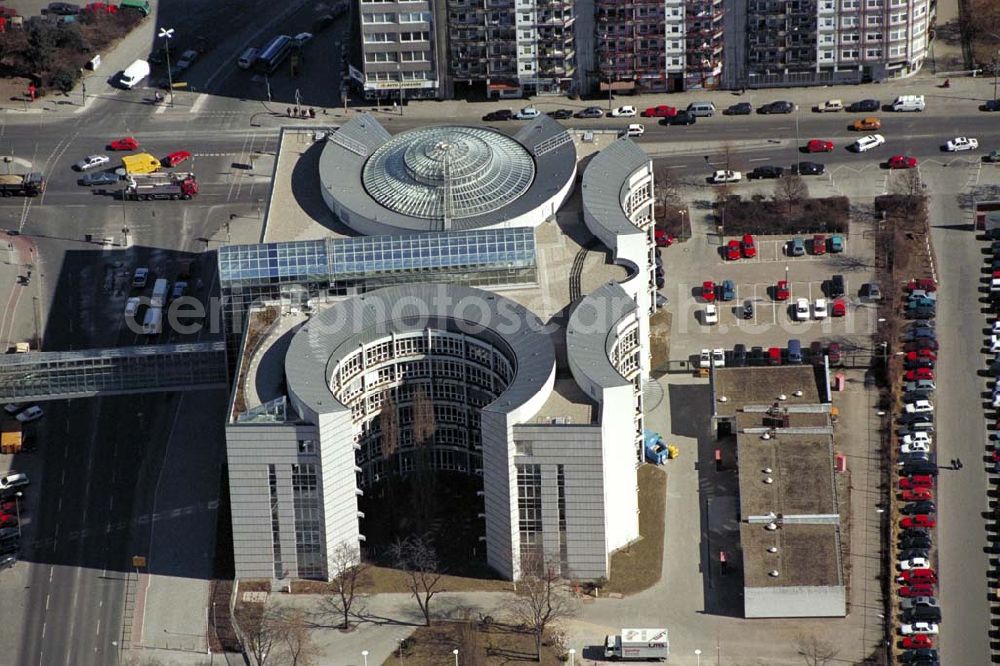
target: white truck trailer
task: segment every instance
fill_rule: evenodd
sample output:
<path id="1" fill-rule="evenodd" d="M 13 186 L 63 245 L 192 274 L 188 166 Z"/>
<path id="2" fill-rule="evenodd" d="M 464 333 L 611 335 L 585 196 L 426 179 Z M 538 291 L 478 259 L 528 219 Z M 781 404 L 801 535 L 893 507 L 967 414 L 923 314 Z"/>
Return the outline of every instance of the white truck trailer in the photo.
<path id="1" fill-rule="evenodd" d="M 622 629 L 620 634 L 606 637 L 605 646 L 605 657 L 612 660 L 633 661 L 662 661 L 667 659 L 669 655 L 669 648 L 668 631 L 664 628 L 641 628 L 637 629 Z"/>

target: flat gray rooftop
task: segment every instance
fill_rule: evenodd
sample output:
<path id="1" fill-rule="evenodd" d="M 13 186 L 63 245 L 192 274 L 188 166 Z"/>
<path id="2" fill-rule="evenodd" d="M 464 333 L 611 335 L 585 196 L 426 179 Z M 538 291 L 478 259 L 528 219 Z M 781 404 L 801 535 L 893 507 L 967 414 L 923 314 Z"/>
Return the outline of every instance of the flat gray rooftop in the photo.
<path id="1" fill-rule="evenodd" d="M 786 525 L 776 530 L 770 531 L 760 524 L 749 525 L 744 523 L 741 527 L 741 542 L 744 558 L 744 586 L 752 587 L 834 586 L 844 584 L 840 569 L 840 560 L 837 556 L 837 551 L 840 546 L 838 525 Z M 774 578 L 768 573 L 776 569 L 780 575 Z M 770 547 L 778 548 L 774 554 L 767 551 Z"/>
<path id="2" fill-rule="evenodd" d="M 787 434 L 780 429 L 764 440 L 761 434 L 737 434 L 737 445 L 739 464 L 741 516 L 745 519 L 751 515 L 782 514 L 838 514 L 833 487 L 832 435 Z M 773 483 L 764 483 L 767 477 L 772 479 Z M 762 472 L 770 468 L 770 473 Z"/>
<path id="3" fill-rule="evenodd" d="M 770 405 L 779 401 L 778 395 L 785 395 L 785 399 L 779 402 L 783 405 L 819 405 L 821 401 L 820 384 L 822 374 L 810 365 L 790 365 L 786 366 L 731 368 L 719 368 L 714 371 L 713 383 L 715 399 L 714 409 L 718 416 L 733 416 L 739 408 L 749 405 Z M 723 396 L 727 398 L 724 403 L 718 399 Z M 794 395 L 798 391 L 802 391 L 800 396 Z"/>

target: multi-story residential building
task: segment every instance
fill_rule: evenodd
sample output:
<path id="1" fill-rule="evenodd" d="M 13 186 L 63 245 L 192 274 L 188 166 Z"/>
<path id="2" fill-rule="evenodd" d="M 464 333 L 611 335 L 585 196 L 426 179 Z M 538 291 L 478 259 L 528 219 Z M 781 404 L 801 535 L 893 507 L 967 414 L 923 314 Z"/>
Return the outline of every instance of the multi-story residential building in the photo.
<path id="1" fill-rule="evenodd" d="M 685 89 L 716 88 L 720 86 L 723 68 L 724 30 L 723 20 L 725 15 L 723 0 L 687 0 L 685 4 L 686 52 L 686 64 L 684 74 Z"/>
<path id="2" fill-rule="evenodd" d="M 450 93 L 443 84 L 440 68 L 440 38 L 435 33 L 435 27 L 440 22 L 434 11 L 433 0 L 420 0 L 393 2 L 386 0 L 363 0 L 353 15 L 360 48 L 355 50 L 353 63 L 349 71 L 352 79 L 368 100 L 395 100 L 448 97 Z"/>
<path id="3" fill-rule="evenodd" d="M 751 87 L 806 85 L 876 81 L 913 74 L 922 66 L 927 50 L 927 34 L 930 18 L 930 0 L 749 0 L 747 15 L 748 40 L 745 76 L 741 84 Z"/>

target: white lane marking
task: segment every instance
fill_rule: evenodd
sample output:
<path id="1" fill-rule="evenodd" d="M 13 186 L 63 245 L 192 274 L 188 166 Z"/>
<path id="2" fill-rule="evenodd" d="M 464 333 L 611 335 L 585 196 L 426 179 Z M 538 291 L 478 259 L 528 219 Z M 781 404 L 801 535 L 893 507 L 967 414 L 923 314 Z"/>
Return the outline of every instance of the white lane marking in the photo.
<path id="1" fill-rule="evenodd" d="M 50 606 L 50 594 L 46 594 L 46 599 L 45 610 L 48 611 Z"/>
<path id="2" fill-rule="evenodd" d="M 96 631 L 96 635 L 100 636 L 101 622 L 101 618 L 98 618 L 98 621 Z"/>
<path id="3" fill-rule="evenodd" d="M 165 104 L 161 104 L 154 112 L 155 115 L 161 114 L 165 112 L 167 110 L 167 106 Z"/>
<path id="4" fill-rule="evenodd" d="M 209 95 L 203 94 L 199 94 L 197 98 L 192 106 L 189 111 L 189 113 L 198 113 L 207 100 Z"/>

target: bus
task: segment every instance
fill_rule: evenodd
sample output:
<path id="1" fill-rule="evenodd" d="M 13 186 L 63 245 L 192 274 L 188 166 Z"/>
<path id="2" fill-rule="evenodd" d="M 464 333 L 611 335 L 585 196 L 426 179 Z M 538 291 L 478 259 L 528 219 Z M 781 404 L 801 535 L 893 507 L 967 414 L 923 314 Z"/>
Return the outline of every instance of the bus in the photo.
<path id="1" fill-rule="evenodd" d="M 258 71 L 266 73 L 270 73 L 274 71 L 289 54 L 293 46 L 293 41 L 291 37 L 286 35 L 279 35 L 271 40 L 261 51 L 254 63 L 254 68 Z"/>

